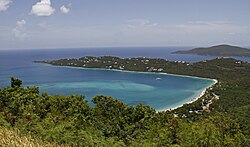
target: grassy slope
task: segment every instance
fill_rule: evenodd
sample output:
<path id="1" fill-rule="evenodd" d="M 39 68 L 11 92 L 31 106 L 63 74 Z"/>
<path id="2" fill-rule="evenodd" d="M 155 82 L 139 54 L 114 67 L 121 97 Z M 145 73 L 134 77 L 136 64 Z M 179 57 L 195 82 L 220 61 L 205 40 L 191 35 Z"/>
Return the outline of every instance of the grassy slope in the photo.
<path id="1" fill-rule="evenodd" d="M 29 146 L 36 147 L 40 146 L 51 147 L 58 147 L 62 145 L 54 144 L 46 142 L 36 139 L 32 139 L 31 137 L 23 136 L 19 133 L 19 131 L 11 129 L 3 128 L 0 127 L 0 146 Z"/>

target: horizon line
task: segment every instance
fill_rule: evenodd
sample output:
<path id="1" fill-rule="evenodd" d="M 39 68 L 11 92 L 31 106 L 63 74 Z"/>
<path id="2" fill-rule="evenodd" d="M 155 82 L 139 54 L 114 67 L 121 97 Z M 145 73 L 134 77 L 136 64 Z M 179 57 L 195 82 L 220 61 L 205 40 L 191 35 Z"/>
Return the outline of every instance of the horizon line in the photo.
<path id="1" fill-rule="evenodd" d="M 161 48 L 168 47 L 166 48 L 174 47 L 187 48 L 191 47 L 189 48 L 206 47 L 208 47 L 220 45 L 226 45 L 235 46 L 244 47 L 250 49 L 250 45 L 245 46 L 245 45 L 243 46 L 227 44 L 214 44 L 216 45 L 212 45 L 196 46 L 197 45 L 193 46 L 189 45 L 185 46 L 181 45 L 183 46 L 177 46 L 173 45 L 169 46 L 99 46 L 93 47 L 95 46 L 83 47 L 53 47 L 37 48 L 4 48 L 0 49 L 0 51 L 13 50 L 13 51 L 16 50 L 43 50 L 43 49 L 47 50 L 51 49 L 55 50 L 60 49 L 99 49 L 116 48 L 155 48 L 153 47 L 157 48 Z"/>

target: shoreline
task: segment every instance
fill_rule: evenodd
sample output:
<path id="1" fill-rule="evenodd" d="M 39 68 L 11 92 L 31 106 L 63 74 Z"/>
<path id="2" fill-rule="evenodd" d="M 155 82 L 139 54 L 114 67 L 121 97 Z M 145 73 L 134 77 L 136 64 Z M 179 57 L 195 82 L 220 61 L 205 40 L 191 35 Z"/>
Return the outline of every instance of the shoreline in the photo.
<path id="1" fill-rule="evenodd" d="M 191 99 L 191 100 L 180 105 L 178 105 L 172 108 L 168 108 L 156 111 L 159 112 L 172 111 L 181 107 L 186 104 L 190 104 L 196 101 L 202 97 L 203 96 L 204 96 L 207 90 L 212 87 L 218 83 L 218 80 L 214 79 L 211 79 L 215 82 L 209 85 L 209 86 L 202 90 L 200 94 L 198 94 L 200 95 L 196 97 Z"/>
<path id="2" fill-rule="evenodd" d="M 198 79 L 209 80 L 213 80 L 213 81 L 217 79 L 203 78 L 205 77 L 190 76 L 188 75 L 174 74 L 162 72 L 150 72 L 138 71 L 122 70 L 118 69 L 114 69 L 98 68 L 90 68 L 82 67 L 66 66 L 55 65 L 44 63 L 40 63 L 43 64 L 47 64 L 49 66 L 55 67 L 66 68 L 81 69 L 97 70 L 111 71 L 120 72 L 134 73 L 149 74 L 154 74 L 167 75 L 181 77 L 185 77 Z"/>
<path id="3" fill-rule="evenodd" d="M 214 82 L 207 87 L 203 89 L 199 95 L 193 98 L 189 101 L 179 105 L 175 106 L 171 108 L 167 108 L 159 110 L 156 110 L 156 112 L 172 111 L 183 106 L 185 104 L 190 104 L 198 100 L 199 99 L 206 93 L 207 89 L 211 88 L 213 86 L 218 83 L 218 81 L 217 79 L 213 79 L 200 77 L 185 75 L 174 74 L 159 72 L 151 72 L 135 71 L 124 70 L 114 69 L 98 68 L 90 68 L 82 67 L 66 66 L 60 66 L 49 64 L 45 64 L 54 67 L 64 68 L 81 69 L 98 70 L 102 70 L 111 71 L 120 72 L 135 73 L 150 74 L 154 74 L 167 75 L 181 77 L 185 77 L 199 79 L 207 80 L 211 80 Z M 44 64 L 43 62 L 42 64 Z"/>

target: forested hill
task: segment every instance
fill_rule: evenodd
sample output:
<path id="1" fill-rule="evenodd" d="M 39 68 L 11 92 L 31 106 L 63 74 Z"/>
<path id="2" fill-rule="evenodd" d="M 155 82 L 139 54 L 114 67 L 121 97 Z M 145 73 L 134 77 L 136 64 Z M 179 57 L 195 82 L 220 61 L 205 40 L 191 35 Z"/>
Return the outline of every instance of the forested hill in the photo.
<path id="1" fill-rule="evenodd" d="M 231 58 L 218 58 L 211 60 L 205 60 L 200 62 L 194 63 L 190 63 L 182 61 L 169 61 L 164 59 L 156 58 L 147 58 L 143 57 L 135 58 L 123 58 L 108 56 L 92 57 L 94 56 L 86 56 L 78 59 L 74 58 L 70 59 L 65 59 L 46 61 L 34 61 L 40 63 L 44 63 L 53 65 L 58 66 L 67 66 L 74 67 L 91 68 L 114 69 L 132 71 L 152 72 L 167 73 L 185 75 L 195 76 L 207 78 L 220 79 L 230 80 L 234 78 L 239 76 L 244 77 L 248 77 L 250 72 L 250 63 L 241 61 Z"/>
<path id="2" fill-rule="evenodd" d="M 196 48 L 191 50 L 177 51 L 173 52 L 173 54 L 194 54 L 201 55 L 222 56 L 233 56 L 246 57 L 250 57 L 250 49 L 235 46 L 225 45 L 217 45 L 219 46 L 214 46 L 206 48 Z"/>

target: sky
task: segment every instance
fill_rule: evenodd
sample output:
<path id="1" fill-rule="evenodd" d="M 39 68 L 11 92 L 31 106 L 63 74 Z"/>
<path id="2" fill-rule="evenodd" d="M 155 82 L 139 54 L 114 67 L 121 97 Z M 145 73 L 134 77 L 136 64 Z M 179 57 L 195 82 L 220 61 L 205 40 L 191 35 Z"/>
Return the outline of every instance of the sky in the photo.
<path id="1" fill-rule="evenodd" d="M 163 46 L 208 46 L 220 44 L 227 44 L 243 46 L 250 46 L 250 0 L 0 0 L 0 49 L 32 49 L 55 48 L 71 48 L 94 47 L 132 47 Z"/>

